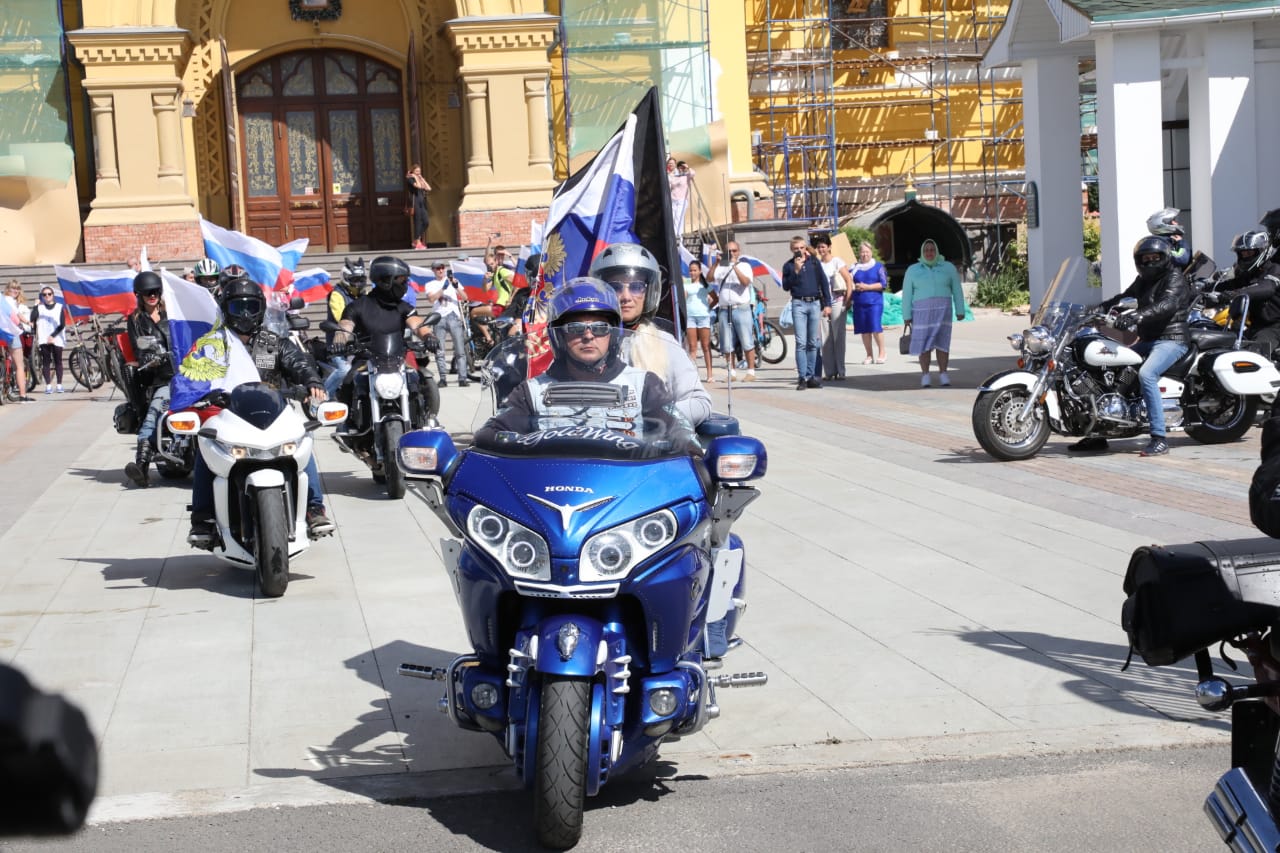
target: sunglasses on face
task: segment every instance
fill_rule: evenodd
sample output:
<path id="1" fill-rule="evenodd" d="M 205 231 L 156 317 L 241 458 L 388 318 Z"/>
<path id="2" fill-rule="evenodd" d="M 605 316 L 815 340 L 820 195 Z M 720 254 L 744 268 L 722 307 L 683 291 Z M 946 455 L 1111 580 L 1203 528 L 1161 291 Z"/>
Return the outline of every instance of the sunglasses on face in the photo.
<path id="1" fill-rule="evenodd" d="M 149 298 L 159 299 L 161 295 L 159 292 L 153 292 L 148 292 L 143 294 L 144 298 Z"/>
<path id="2" fill-rule="evenodd" d="M 584 337 L 589 332 L 594 338 L 602 338 L 609 335 L 612 327 L 607 321 L 594 321 L 590 322 L 569 322 L 562 327 L 569 338 L 576 339 Z"/>
<path id="3" fill-rule="evenodd" d="M 47 291 L 41 293 L 42 298 L 43 297 L 53 297 L 54 293 Z"/>
<path id="4" fill-rule="evenodd" d="M 628 282 L 620 281 L 609 282 L 610 287 L 616 292 L 620 294 L 627 292 L 634 295 L 643 295 L 647 289 L 647 282 L 641 281 L 632 281 Z"/>

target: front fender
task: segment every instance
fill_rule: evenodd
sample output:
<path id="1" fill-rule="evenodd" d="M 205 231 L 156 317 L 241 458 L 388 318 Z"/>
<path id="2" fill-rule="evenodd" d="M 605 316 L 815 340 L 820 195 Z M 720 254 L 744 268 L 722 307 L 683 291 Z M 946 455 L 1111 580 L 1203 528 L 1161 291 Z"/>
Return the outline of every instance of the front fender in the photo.
<path id="1" fill-rule="evenodd" d="M 600 655 L 601 641 L 605 639 L 605 625 L 597 619 L 580 614 L 550 616 L 542 620 L 536 628 L 537 648 L 533 655 L 535 668 L 540 674 L 591 678 L 603 669 L 605 661 Z M 562 630 L 566 638 L 574 634 L 576 629 L 576 640 L 561 642 Z M 564 651 L 571 651 L 567 657 Z"/>
<path id="2" fill-rule="evenodd" d="M 246 478 L 245 485 L 247 489 L 279 488 L 285 486 L 285 477 L 283 471 L 277 468 L 262 468 L 250 472 Z"/>
<path id="3" fill-rule="evenodd" d="M 994 391 L 1013 386 L 1022 386 L 1029 390 L 1034 387 L 1039 378 L 1038 374 L 1023 369 L 1016 369 L 994 374 L 983 382 L 977 389 L 980 395 L 984 393 Z M 1044 401 L 1051 423 L 1061 423 L 1061 415 L 1055 389 L 1051 386 L 1045 390 Z"/>

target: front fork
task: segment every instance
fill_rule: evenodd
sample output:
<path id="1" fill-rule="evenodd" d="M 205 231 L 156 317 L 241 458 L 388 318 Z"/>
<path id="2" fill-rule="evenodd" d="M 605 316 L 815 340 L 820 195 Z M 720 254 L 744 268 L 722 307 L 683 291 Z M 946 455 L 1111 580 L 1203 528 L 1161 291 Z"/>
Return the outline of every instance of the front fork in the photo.
<path id="1" fill-rule="evenodd" d="M 1034 416 L 1040 400 L 1047 389 L 1050 371 L 1050 360 L 1046 360 L 1038 375 L 1035 383 L 1030 390 L 1029 397 L 1023 408 L 1016 418 L 1016 423 L 1020 426 L 1024 424 Z"/>

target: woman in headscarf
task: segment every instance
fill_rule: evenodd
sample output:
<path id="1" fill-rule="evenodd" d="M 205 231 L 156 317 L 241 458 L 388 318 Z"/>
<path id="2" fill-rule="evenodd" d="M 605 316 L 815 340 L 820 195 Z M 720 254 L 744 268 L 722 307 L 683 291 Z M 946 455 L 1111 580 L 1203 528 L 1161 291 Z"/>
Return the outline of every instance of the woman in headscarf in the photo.
<path id="1" fill-rule="evenodd" d="M 852 310 L 855 334 L 860 334 L 866 354 L 863 364 L 883 364 L 886 360 L 882 325 L 883 307 L 883 294 L 888 284 L 885 266 L 875 259 L 871 245 L 862 241 L 859 250 L 859 262 L 852 267 L 853 292 L 852 301 Z M 877 355 L 873 357 L 873 339 Z"/>
<path id="2" fill-rule="evenodd" d="M 953 313 L 956 320 L 963 320 L 965 313 L 964 298 L 959 274 L 954 265 L 944 259 L 933 239 L 926 239 L 922 245 L 920 260 L 907 269 L 902 290 L 902 310 L 905 328 L 910 334 L 909 354 L 918 356 L 921 372 L 921 388 L 928 388 L 931 384 L 929 372 L 932 354 L 936 349 L 940 386 L 951 385 L 947 371 L 951 338 Z"/>

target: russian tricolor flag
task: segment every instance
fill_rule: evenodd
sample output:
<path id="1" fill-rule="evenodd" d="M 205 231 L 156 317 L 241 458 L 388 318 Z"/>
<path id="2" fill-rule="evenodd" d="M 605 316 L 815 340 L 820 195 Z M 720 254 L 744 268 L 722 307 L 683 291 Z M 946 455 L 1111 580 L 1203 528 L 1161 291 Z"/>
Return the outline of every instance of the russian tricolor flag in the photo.
<path id="1" fill-rule="evenodd" d="M 487 272 L 487 267 L 483 259 L 475 258 L 468 258 L 464 260 L 456 260 L 451 262 L 451 268 L 456 282 L 463 287 L 469 301 L 475 303 L 491 303 L 496 299 L 495 291 L 485 289 L 485 276 Z"/>
<path id="2" fill-rule="evenodd" d="M 333 289 L 330 274 L 322 268 L 317 267 L 292 274 L 292 295 L 300 297 L 308 304 L 324 299 Z"/>
<path id="3" fill-rule="evenodd" d="M 218 325 L 218 308 L 211 294 L 204 288 L 166 271 L 162 274 L 165 302 L 169 323 L 171 351 L 177 368 L 171 381 L 171 410 L 187 408 L 214 390 L 228 390 L 246 382 L 259 380 L 259 375 L 252 358 L 238 337 Z"/>
<path id="4" fill-rule="evenodd" d="M 84 270 L 72 267 L 55 266 L 54 271 L 68 306 L 74 315 L 83 316 L 82 311 L 99 314 L 128 313 L 134 310 L 137 304 L 133 289 L 134 271 L 126 269 L 113 271 L 93 270 Z"/>
<path id="5" fill-rule="evenodd" d="M 782 287 L 782 278 L 779 272 L 774 268 L 761 260 L 745 255 L 740 255 L 740 260 L 747 263 L 751 266 L 753 274 L 758 277 L 770 276 L 778 287 Z"/>
<path id="6" fill-rule="evenodd" d="M 201 218 L 200 224 L 206 255 L 224 267 L 238 265 L 244 268 L 252 279 L 270 290 L 287 288 L 291 275 L 307 246 L 308 241 L 304 238 L 290 242 L 279 248 L 242 233 L 225 229 Z"/>

